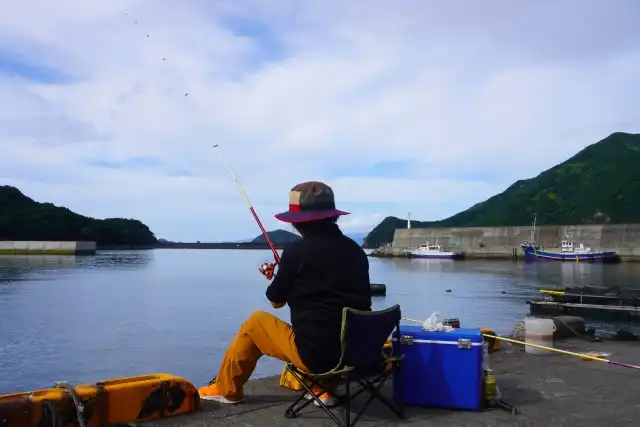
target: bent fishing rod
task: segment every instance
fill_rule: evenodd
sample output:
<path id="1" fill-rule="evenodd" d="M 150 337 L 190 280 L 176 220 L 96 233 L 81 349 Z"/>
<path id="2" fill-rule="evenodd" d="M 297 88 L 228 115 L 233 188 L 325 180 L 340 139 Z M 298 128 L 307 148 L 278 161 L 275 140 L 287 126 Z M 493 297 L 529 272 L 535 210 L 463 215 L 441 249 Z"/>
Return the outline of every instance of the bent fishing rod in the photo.
<path id="1" fill-rule="evenodd" d="M 526 342 L 490 334 L 483 333 L 482 336 L 485 337 L 526 346 L 534 347 L 558 353 L 577 357 L 588 360 L 594 360 L 614 365 L 635 369 L 640 369 L 640 366 L 636 365 L 619 362 L 601 357 L 587 354 L 568 351 L 546 346 Z M 426 322 L 418 320 L 403 317 L 402 320 L 415 323 L 423 324 Z"/>
<path id="2" fill-rule="evenodd" d="M 275 247 L 257 214 L 247 195 L 239 181 L 231 168 L 224 155 L 218 143 L 212 146 L 217 149 L 226 167 L 233 179 L 246 203 L 253 217 L 258 225 L 270 248 L 273 254 L 276 266 L 280 263 L 280 257 Z"/>
<path id="3" fill-rule="evenodd" d="M 272 252 L 274 257 L 274 264 L 270 265 L 265 262 L 260 266 L 259 271 L 269 279 L 273 276 L 273 270 L 280 262 L 280 257 L 273 243 L 264 227 L 248 197 L 242 186 L 230 166 L 223 154 L 219 144 L 216 144 L 212 146 L 217 149 L 225 165 L 237 186 L 249 209 L 254 219 L 258 225 Z M 196 110 L 196 112 L 209 132 L 211 133 L 207 122 L 202 115 L 193 102 L 191 102 L 191 106 Z M 125 17 L 129 17 L 129 13 L 122 8 L 121 12 Z M 146 39 L 150 39 L 150 33 L 143 31 Z M 138 18 L 133 20 L 134 25 L 139 26 Z M 166 62 L 167 58 L 163 56 L 162 61 Z M 185 93 L 183 98 L 188 97 L 189 93 Z"/>

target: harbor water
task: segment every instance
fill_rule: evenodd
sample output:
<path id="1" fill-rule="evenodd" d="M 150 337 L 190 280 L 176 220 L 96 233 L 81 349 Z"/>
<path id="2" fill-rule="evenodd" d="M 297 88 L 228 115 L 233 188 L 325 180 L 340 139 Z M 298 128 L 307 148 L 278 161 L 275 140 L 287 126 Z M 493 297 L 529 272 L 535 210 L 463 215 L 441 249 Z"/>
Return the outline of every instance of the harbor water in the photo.
<path id="1" fill-rule="evenodd" d="M 269 311 L 289 321 L 288 308 L 272 309 L 264 294 L 268 281 L 256 271 L 259 263 L 270 258 L 270 251 L 246 250 L 208 250 L 164 249 L 145 251 L 100 251 L 94 256 L 0 256 L 0 394 L 49 387 L 56 381 L 65 380 L 73 384 L 157 372 L 167 372 L 186 377 L 198 386 L 215 376 L 224 351 L 243 320 L 254 310 Z M 442 317 L 458 317 L 463 327 L 489 327 L 499 333 L 508 333 L 516 320 L 522 319 L 529 313 L 525 301 L 538 294 L 538 289 L 574 286 L 605 286 L 634 287 L 640 268 L 637 264 L 606 265 L 581 263 L 516 263 L 508 261 L 483 261 L 370 258 L 371 282 L 387 284 L 387 297 L 374 297 L 374 308 L 382 308 L 399 303 L 406 318 L 425 319 L 437 310 Z M 263 358 L 259 363 L 255 377 L 279 374 L 284 366 L 281 362 Z"/>

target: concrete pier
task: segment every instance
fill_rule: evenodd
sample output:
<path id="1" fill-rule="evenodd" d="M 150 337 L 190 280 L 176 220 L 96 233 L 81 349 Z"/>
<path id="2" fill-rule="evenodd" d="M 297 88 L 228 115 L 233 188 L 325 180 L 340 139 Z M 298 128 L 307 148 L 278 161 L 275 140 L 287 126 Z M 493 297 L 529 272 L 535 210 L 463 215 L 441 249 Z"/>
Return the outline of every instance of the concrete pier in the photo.
<path id="1" fill-rule="evenodd" d="M 91 241 L 0 241 L 0 254 L 5 255 L 92 255 L 96 253 L 96 243 Z"/>
<path id="2" fill-rule="evenodd" d="M 584 361 L 577 357 L 559 354 L 545 355 L 526 354 L 522 347 L 517 346 L 512 353 L 502 352 L 492 354 L 490 360 L 505 402 L 517 407 L 521 414 L 513 415 L 501 409 L 494 409 L 476 412 L 420 407 L 406 407 L 407 420 L 402 421 L 381 404 L 373 403 L 357 425 L 361 427 L 402 425 L 444 427 L 464 426 L 473 427 L 497 426 L 564 427 L 637 426 L 640 419 L 640 402 L 634 385 L 640 377 L 640 371 L 596 361 Z M 202 427 L 231 425 L 244 426 L 291 426 L 336 426 L 319 408 L 307 407 L 297 419 L 285 419 L 284 411 L 288 404 L 296 398 L 297 394 L 279 386 L 279 376 L 249 382 L 245 391 L 246 401 L 236 405 L 224 405 L 205 401 L 203 410 L 197 413 L 141 424 L 145 426 L 170 427 Z M 555 344 L 557 348 L 578 352 L 597 351 L 612 353 L 610 359 L 640 365 L 640 342 L 623 342 L 609 341 L 593 343 L 577 339 Z M 354 406 L 361 404 L 367 397 L 363 394 L 354 401 Z M 382 394 L 391 396 L 391 380 Z M 338 407 L 335 411 L 340 420 L 344 410 Z"/>
<path id="3" fill-rule="evenodd" d="M 403 250 L 409 247 L 416 247 L 428 240 L 432 242 L 438 241 L 446 251 L 462 252 L 467 258 L 519 258 L 523 256 L 519 245 L 530 239 L 531 226 L 499 227 L 460 227 L 454 228 L 396 229 L 391 247 L 384 248 L 373 256 L 405 256 Z M 620 224 L 616 225 L 582 225 L 542 226 L 536 228 L 537 242 L 546 249 L 558 250 L 565 234 L 570 233 L 577 246 L 582 243 L 593 251 L 615 251 L 623 261 L 640 261 L 640 224 Z"/>

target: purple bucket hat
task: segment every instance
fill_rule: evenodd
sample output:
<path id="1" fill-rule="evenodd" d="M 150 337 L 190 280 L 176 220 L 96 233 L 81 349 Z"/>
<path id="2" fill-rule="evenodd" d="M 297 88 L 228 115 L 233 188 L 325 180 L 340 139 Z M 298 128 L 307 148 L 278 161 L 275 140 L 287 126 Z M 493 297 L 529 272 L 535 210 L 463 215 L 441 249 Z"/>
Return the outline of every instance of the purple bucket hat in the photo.
<path id="1" fill-rule="evenodd" d="M 289 210 L 275 215 L 278 220 L 289 223 L 295 223 L 306 222 L 330 218 L 349 214 L 350 213 L 336 209 L 333 190 L 327 185 L 321 182 L 314 181 L 310 181 L 296 185 L 290 190 L 289 199 Z"/>

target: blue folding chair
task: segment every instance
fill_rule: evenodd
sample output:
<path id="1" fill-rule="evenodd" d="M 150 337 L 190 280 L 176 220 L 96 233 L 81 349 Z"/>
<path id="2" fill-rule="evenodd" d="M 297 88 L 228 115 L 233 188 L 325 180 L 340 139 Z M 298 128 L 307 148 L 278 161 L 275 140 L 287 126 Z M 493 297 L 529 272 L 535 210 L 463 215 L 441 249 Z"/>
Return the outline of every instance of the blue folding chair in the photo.
<path id="1" fill-rule="evenodd" d="M 336 367 L 329 371 L 321 374 L 314 374 L 302 371 L 291 364 L 286 364 L 286 370 L 304 386 L 304 392 L 285 411 L 285 418 L 295 418 L 299 412 L 312 402 L 323 409 L 340 427 L 353 427 L 376 397 L 401 418 L 404 418 L 404 406 L 401 401 L 396 405 L 380 393 L 381 387 L 392 374 L 401 379 L 401 362 L 403 357 L 399 353 L 399 346 L 394 345 L 390 354 L 383 351 L 384 345 L 395 329 L 398 333 L 402 313 L 398 304 L 386 309 L 377 311 L 363 311 L 347 308 L 343 308 L 341 338 L 341 357 Z M 345 410 L 344 425 L 336 416 L 319 398 L 325 392 L 329 392 L 340 400 Z M 351 400 L 364 391 L 369 391 L 369 398 L 351 421 Z M 360 384 L 362 388 L 351 395 L 350 385 L 353 381 Z M 339 394 L 335 389 L 343 385 L 346 392 Z M 311 389 L 316 385 L 320 390 L 316 395 Z M 311 398 L 305 400 L 307 393 Z"/>

